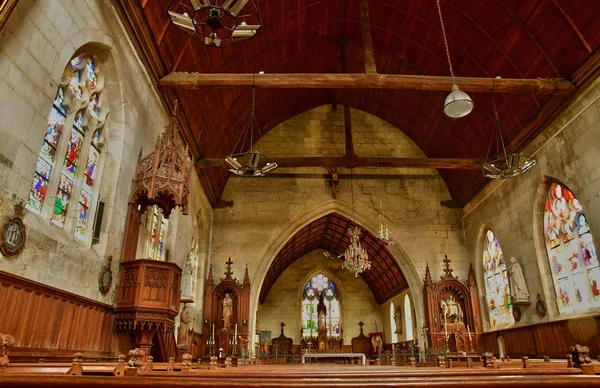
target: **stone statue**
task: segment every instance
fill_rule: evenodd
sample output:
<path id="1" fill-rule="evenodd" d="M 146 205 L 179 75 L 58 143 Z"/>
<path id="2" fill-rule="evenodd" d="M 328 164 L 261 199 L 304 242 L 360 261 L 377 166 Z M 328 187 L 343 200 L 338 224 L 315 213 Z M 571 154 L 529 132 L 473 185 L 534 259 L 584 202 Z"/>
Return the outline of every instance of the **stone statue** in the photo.
<path id="1" fill-rule="evenodd" d="M 402 334 L 402 322 L 401 309 L 399 306 L 395 306 L 394 311 L 394 316 L 393 318 L 395 322 L 396 327 L 395 334 Z"/>
<path id="2" fill-rule="evenodd" d="M 232 315 L 233 301 L 229 293 L 226 293 L 222 303 L 223 327 L 231 327 L 232 325 Z"/>
<path id="3" fill-rule="evenodd" d="M 509 260 L 510 266 L 509 268 L 511 293 L 514 299 L 513 303 L 514 302 L 529 302 L 529 294 L 524 276 L 523 274 L 521 265 L 517 261 L 515 257 L 511 257 Z"/>
<path id="4" fill-rule="evenodd" d="M 180 315 L 180 323 L 178 331 L 177 340 L 178 347 L 183 348 L 187 348 L 188 337 L 189 325 L 191 323 L 193 314 L 192 309 L 185 303 Z"/>
<path id="5" fill-rule="evenodd" d="M 184 268 L 182 273 L 181 292 L 181 297 L 184 299 L 193 299 L 193 280 L 194 272 L 193 259 L 193 255 L 191 251 L 185 256 Z"/>
<path id="6" fill-rule="evenodd" d="M 461 307 L 459 303 L 454 299 L 453 295 L 449 295 L 449 298 L 446 300 L 440 300 L 440 306 L 444 319 L 448 317 L 454 316 L 456 318 L 456 322 L 463 322 L 463 312 Z"/>

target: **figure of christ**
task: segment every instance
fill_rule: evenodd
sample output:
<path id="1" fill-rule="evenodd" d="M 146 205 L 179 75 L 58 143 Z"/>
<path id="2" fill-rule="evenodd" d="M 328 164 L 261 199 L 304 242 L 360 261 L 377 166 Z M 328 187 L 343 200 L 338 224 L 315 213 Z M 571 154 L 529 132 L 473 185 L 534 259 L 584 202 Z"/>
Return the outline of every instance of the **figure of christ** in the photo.
<path id="1" fill-rule="evenodd" d="M 223 301 L 222 309 L 223 315 L 223 327 L 230 328 L 232 325 L 232 313 L 233 301 L 229 293 L 226 293 L 224 298 Z"/>

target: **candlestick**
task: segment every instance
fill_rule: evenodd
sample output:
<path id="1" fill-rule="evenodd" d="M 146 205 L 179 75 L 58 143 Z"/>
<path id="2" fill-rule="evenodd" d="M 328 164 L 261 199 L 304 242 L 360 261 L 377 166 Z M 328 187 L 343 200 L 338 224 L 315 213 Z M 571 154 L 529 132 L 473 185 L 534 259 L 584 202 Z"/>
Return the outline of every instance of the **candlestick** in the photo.
<path id="1" fill-rule="evenodd" d="M 469 339 L 470 342 L 471 340 L 471 334 L 468 324 L 467 327 Z"/>

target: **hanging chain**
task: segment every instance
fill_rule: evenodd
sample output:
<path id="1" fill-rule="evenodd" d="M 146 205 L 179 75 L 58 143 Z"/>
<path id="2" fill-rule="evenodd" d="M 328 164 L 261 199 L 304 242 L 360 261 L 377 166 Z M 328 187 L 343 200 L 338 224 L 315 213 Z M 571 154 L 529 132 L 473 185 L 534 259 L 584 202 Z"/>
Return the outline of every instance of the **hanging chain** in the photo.
<path id="1" fill-rule="evenodd" d="M 440 0 L 436 0 L 437 4 L 437 7 L 440 19 L 441 26 L 444 42 L 446 53 L 453 85 L 455 84 L 455 77 L 450 57 L 448 44 L 446 35 L 445 31 L 445 27 L 442 16 L 440 4 Z"/>
<path id="2" fill-rule="evenodd" d="M 353 181 L 353 168 L 351 168 L 351 189 L 352 207 L 352 220 L 354 223 L 355 219 L 354 202 L 354 198 Z"/>

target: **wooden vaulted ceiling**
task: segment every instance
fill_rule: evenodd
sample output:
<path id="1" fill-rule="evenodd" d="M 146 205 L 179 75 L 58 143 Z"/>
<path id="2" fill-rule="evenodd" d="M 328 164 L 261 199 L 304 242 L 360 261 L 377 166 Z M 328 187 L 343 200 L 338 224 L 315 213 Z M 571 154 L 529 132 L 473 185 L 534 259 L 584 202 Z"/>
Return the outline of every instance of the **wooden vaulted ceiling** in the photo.
<path id="1" fill-rule="evenodd" d="M 365 72 L 359 0 L 258 0 L 264 26 L 254 39 L 221 49 L 209 48 L 198 43 L 170 23 L 166 13 L 169 0 L 113 0 L 153 79 L 157 81 L 173 71 L 208 73 L 341 73 L 340 42 L 346 46 L 346 73 L 361 73 Z M 458 76 L 518 78 L 556 77 L 565 78 L 581 89 L 597 76 L 600 62 L 600 9 L 596 1 L 576 0 L 442 0 L 442 6 L 454 69 Z M 470 93 L 475 103 L 475 110 L 466 118 L 450 119 L 443 114 L 442 107 L 447 92 L 379 89 L 346 89 L 343 94 L 333 89 L 258 89 L 256 115 L 264 133 L 283 121 L 307 110 L 328 103 L 342 103 L 342 95 L 347 96 L 349 105 L 384 119 L 406 133 L 430 158 L 485 158 L 494 126 L 489 93 Z M 378 74 L 390 74 L 448 76 L 448 70 L 435 0 L 368 0 L 374 56 Z M 240 132 L 247 127 L 251 98 L 251 89 L 230 87 L 195 90 L 159 89 L 166 106 L 171 107 L 175 97 L 182 101 L 185 136 L 197 158 L 221 158 L 232 151 Z M 499 114 L 509 151 L 522 149 L 578 95 L 556 95 L 525 93 L 504 93 L 496 96 Z M 456 205 L 463 205 L 488 183 L 477 169 L 447 169 L 440 172 Z M 219 199 L 229 176 L 224 168 L 197 169 L 205 191 L 213 203 Z"/>
<path id="2" fill-rule="evenodd" d="M 260 291 L 260 302 L 264 303 L 272 286 L 283 271 L 300 258 L 316 249 L 323 249 L 330 252 L 334 255 L 342 253 L 350 243 L 350 238 L 347 232 L 349 227 L 356 224 L 343 216 L 336 213 L 331 213 L 316 220 L 307 225 L 295 234 L 278 253 L 269 268 Z M 362 228 L 361 244 L 367 250 L 372 264 L 371 269 L 360 274 L 371 290 L 377 302 L 382 303 L 390 297 L 394 296 L 409 288 L 404 275 L 397 262 L 388 249 L 380 244 L 375 236 L 366 230 Z"/>

